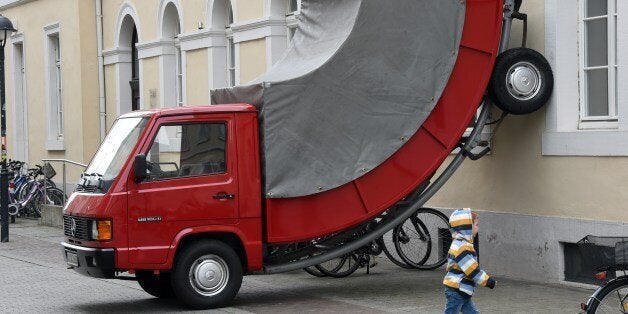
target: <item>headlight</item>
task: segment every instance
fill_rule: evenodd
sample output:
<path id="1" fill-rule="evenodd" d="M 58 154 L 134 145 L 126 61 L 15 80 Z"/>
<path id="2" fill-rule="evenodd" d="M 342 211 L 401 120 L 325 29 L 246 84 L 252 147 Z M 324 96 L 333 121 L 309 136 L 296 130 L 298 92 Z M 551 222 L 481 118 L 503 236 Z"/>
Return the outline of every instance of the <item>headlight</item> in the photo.
<path id="1" fill-rule="evenodd" d="M 92 222 L 91 239 L 101 241 L 108 241 L 112 239 L 112 220 L 97 220 Z"/>

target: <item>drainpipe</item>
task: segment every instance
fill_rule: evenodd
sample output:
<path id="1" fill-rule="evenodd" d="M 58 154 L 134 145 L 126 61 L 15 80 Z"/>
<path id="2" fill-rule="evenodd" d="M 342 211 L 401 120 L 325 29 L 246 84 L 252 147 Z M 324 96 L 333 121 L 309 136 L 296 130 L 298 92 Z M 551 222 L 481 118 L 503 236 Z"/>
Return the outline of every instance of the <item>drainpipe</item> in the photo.
<path id="1" fill-rule="evenodd" d="M 100 137 L 101 143 L 104 139 L 106 134 L 106 104 L 105 83 L 104 70 L 103 47 L 103 27 L 102 4 L 102 0 L 96 0 L 96 10 L 97 44 L 98 70 L 99 92 L 99 117 Z"/>

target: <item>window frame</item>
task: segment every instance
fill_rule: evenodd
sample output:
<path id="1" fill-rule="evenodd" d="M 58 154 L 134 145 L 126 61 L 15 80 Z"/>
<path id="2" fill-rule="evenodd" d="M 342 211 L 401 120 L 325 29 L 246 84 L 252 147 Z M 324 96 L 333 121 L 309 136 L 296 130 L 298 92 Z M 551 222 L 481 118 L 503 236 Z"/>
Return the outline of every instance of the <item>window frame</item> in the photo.
<path id="1" fill-rule="evenodd" d="M 234 33 L 232 27 L 235 22 L 235 18 L 233 9 L 231 1 L 227 1 L 227 15 L 225 28 L 226 46 L 226 54 L 227 84 L 228 87 L 234 87 L 239 83 L 237 77 L 237 61 L 236 45 L 234 37 Z"/>
<path id="2" fill-rule="evenodd" d="M 201 124 L 221 124 L 224 126 L 225 134 L 224 162 L 225 168 L 223 172 L 193 175 L 171 177 L 154 179 L 149 177 L 146 178 L 145 182 L 159 182 L 195 178 L 200 178 L 222 176 L 227 175 L 231 172 L 229 164 L 230 159 L 229 154 L 229 119 L 215 119 L 217 120 L 189 121 L 167 121 L 163 123 L 159 123 L 155 125 L 155 131 L 151 134 L 152 138 L 144 151 L 144 155 L 148 158 L 151 150 L 157 138 L 162 127 Z M 178 149 L 180 155 L 182 146 L 180 142 Z"/>
<path id="3" fill-rule="evenodd" d="M 598 121 L 585 123 L 581 123 L 580 119 L 581 97 L 580 92 L 581 82 L 579 76 L 579 66 L 580 40 L 579 29 L 580 3 L 577 1 L 545 0 L 545 55 L 550 63 L 554 73 L 555 81 L 554 92 L 546 111 L 546 126 L 542 136 L 542 155 L 547 156 L 628 156 L 628 145 L 624 145 L 628 137 L 628 89 L 617 89 L 617 107 L 618 117 L 617 122 Z M 628 20 L 621 17 L 628 15 L 628 1 L 617 1 L 618 22 L 617 27 L 617 49 L 618 57 L 617 78 L 619 82 L 628 80 Z"/>
<path id="4" fill-rule="evenodd" d="M 49 151 L 65 151 L 64 134 L 65 125 L 63 93 L 63 55 L 61 43 L 61 31 L 59 23 L 55 23 L 44 27 L 45 67 L 45 78 L 47 97 L 47 139 L 45 145 L 45 149 Z"/>
<path id="5" fill-rule="evenodd" d="M 617 128 L 618 114 L 618 102 L 616 90 L 617 86 L 618 54 L 617 38 L 618 40 L 617 28 L 618 16 L 616 0 L 606 0 L 607 4 L 606 15 L 587 17 L 587 4 L 589 0 L 579 0 L 579 54 L 580 100 L 580 129 L 610 129 Z M 607 60 L 606 65 L 600 66 L 587 66 L 588 50 L 587 22 L 599 21 L 600 20 L 606 20 L 607 24 Z M 588 115 L 589 105 L 588 71 L 602 70 L 607 69 L 607 106 L 608 116 L 592 116 Z"/>

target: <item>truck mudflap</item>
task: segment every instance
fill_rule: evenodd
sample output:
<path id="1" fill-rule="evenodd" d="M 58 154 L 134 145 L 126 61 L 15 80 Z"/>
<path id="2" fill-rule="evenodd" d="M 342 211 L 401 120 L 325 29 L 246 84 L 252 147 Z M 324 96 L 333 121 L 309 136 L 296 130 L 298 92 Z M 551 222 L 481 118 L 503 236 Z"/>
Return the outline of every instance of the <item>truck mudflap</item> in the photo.
<path id="1" fill-rule="evenodd" d="M 69 268 L 73 269 L 83 275 L 96 278 L 105 278 L 110 279 L 115 278 L 115 253 L 114 249 L 108 248 L 101 249 L 84 247 L 63 242 L 62 245 L 64 258 Z"/>

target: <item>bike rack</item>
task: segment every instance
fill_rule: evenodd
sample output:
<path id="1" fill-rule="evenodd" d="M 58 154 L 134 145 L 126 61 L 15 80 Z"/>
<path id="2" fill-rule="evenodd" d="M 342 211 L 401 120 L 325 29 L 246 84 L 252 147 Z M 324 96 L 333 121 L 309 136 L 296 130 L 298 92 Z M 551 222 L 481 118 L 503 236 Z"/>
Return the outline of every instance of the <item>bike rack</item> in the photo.
<path id="1" fill-rule="evenodd" d="M 42 162 L 58 162 L 62 163 L 62 170 L 63 198 L 63 202 L 65 205 L 67 198 L 66 200 L 66 196 L 66 164 L 69 164 L 79 166 L 86 170 L 87 166 L 87 165 L 75 161 L 64 159 L 42 159 Z"/>

